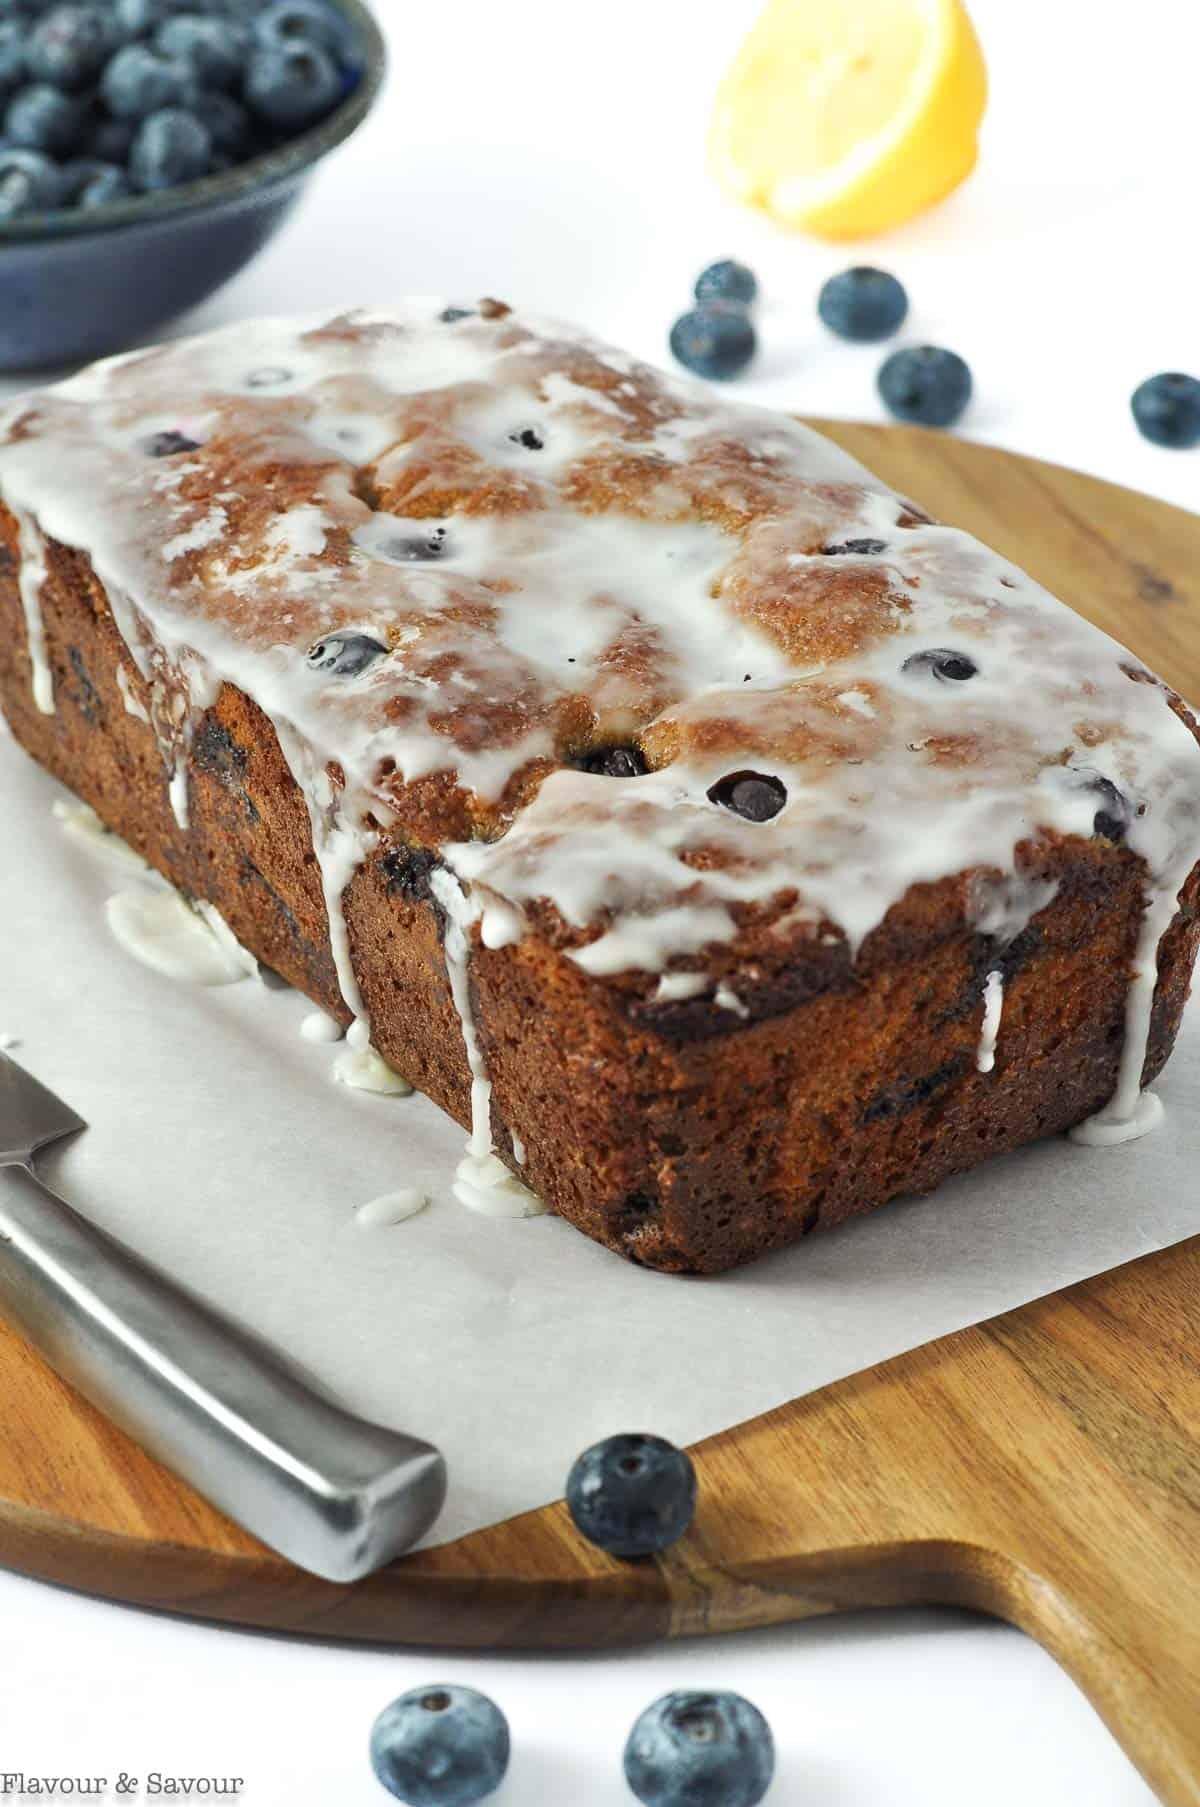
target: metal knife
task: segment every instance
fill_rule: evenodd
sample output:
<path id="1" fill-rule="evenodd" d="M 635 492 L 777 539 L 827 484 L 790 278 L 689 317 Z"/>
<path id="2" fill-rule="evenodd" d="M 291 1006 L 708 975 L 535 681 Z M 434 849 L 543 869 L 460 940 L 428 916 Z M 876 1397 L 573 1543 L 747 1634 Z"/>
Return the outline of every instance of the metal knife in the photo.
<path id="1" fill-rule="evenodd" d="M 441 1452 L 425 1441 L 370 1424 L 322 1400 L 263 1350 L 88 1222 L 38 1178 L 33 1164 L 40 1150 L 87 1127 L 80 1117 L 7 1056 L 0 1055 L 0 1311 L 17 1325 L 59 1373 L 158 1458 L 261 1540 L 302 1568 L 339 1583 L 357 1580 L 413 1545 L 433 1523 L 445 1502 L 446 1468 Z"/>

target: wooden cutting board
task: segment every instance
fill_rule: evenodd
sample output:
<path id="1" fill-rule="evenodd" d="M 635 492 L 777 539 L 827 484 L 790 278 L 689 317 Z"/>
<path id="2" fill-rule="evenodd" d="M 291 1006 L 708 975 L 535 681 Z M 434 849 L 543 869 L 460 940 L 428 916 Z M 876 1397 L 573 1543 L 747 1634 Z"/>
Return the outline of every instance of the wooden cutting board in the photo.
<path id="1" fill-rule="evenodd" d="M 707 1441 L 695 1450 L 702 1500 L 693 1532 L 660 1562 L 617 1564 L 581 1541 L 560 1504 L 400 1562 L 353 1588 L 319 1582 L 272 1556 L 147 1457 L 60 1382 L 16 1336 L 0 1324 L 0 1560 L 15 1569 L 113 1598 L 238 1623 L 356 1639 L 462 1648 L 596 1646 L 733 1630 L 873 1604 L 955 1603 L 1002 1615 L 1038 1638 L 1077 1680 L 1151 1785 L 1171 1807 L 1200 1807 L 1200 1237 L 856 1376 Z M 918 429 L 831 425 L 826 430 L 921 504 L 994 544 L 1127 643 L 1190 697 L 1200 697 L 1200 517 L 1062 469 Z"/>

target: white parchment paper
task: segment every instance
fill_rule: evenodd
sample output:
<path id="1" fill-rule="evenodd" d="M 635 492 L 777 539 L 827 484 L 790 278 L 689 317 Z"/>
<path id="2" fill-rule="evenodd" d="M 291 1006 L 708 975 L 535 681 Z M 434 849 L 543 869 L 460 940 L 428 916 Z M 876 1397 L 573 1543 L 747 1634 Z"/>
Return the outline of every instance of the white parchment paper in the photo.
<path id="1" fill-rule="evenodd" d="M 337 1048 L 308 1044 L 298 1033 L 309 1002 L 251 981 L 211 991 L 169 982 L 132 961 L 108 936 L 102 904 L 127 882 L 61 829 L 50 813 L 59 788 L 27 761 L 0 727 L 0 1035 L 20 1038 L 12 1053 L 82 1113 L 91 1127 L 50 1164 L 59 1187 L 94 1220 L 276 1346 L 346 1406 L 439 1443 L 449 1459 L 450 1501 L 431 1541 L 440 1542 L 559 1496 L 573 1455 L 595 1438 L 620 1429 L 650 1429 L 685 1444 L 894 1354 L 1173 1241 L 1198 1229 L 1200 1016 L 1192 1009 L 1159 1090 L 1168 1108 L 1165 1128 L 1140 1142 L 1104 1152 L 1051 1141 L 992 1162 L 927 1199 L 897 1202 L 874 1216 L 729 1275 L 701 1280 L 662 1276 L 629 1266 L 557 1220 L 492 1221 L 467 1212 L 449 1194 L 463 1133 L 424 1098 L 377 1098 L 331 1082 Z M 401 1185 L 427 1190 L 432 1207 L 405 1223 L 364 1232 L 354 1208 Z"/>

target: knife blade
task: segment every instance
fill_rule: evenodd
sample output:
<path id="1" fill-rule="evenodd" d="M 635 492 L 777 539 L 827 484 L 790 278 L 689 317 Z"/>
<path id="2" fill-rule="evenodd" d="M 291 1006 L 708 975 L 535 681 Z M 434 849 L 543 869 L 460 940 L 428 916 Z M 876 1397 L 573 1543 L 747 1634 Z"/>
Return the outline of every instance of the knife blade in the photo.
<path id="1" fill-rule="evenodd" d="M 349 1582 L 375 1570 L 419 1540 L 434 1522 L 444 1502 L 447 1478 L 444 1457 L 430 1442 L 356 1418 L 319 1396 L 256 1342 L 85 1219 L 38 1178 L 35 1157 L 50 1144 L 87 1128 L 81 1117 L 8 1056 L 0 1054 L 0 1309 L 67 1380 L 160 1460 L 257 1537 L 297 1565 L 332 1581 Z"/>

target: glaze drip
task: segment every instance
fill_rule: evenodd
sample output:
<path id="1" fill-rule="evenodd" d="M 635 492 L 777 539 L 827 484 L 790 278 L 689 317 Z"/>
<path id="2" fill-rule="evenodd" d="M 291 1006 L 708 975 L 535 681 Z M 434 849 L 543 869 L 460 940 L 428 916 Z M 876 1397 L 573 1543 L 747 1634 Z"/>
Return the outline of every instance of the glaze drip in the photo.
<path id="1" fill-rule="evenodd" d="M 472 1083 L 471 1092 L 471 1131 L 467 1155 L 474 1163 L 484 1163 L 491 1157 L 493 1148 L 490 1121 L 492 1088 L 476 1026 L 469 971 L 471 929 L 479 918 L 479 907 L 469 899 L 452 874 L 439 869 L 430 874 L 431 888 L 446 917 L 444 944 L 446 965 L 453 999 L 460 1020 Z"/>
<path id="2" fill-rule="evenodd" d="M 55 714 L 53 677 L 48 660 L 41 606 L 41 592 L 47 576 L 45 540 L 32 516 L 21 509 L 13 509 L 18 524 L 20 563 L 18 585 L 26 624 L 27 648 L 31 666 L 33 698 L 39 711 L 46 714 Z"/>
<path id="3" fill-rule="evenodd" d="M 977 1070 L 984 1074 L 992 1073 L 995 1065 L 995 1055 L 1002 1015 L 1004 991 L 1003 973 L 999 970 L 992 970 L 987 976 L 983 994 L 983 1014 L 976 1063 Z"/>

